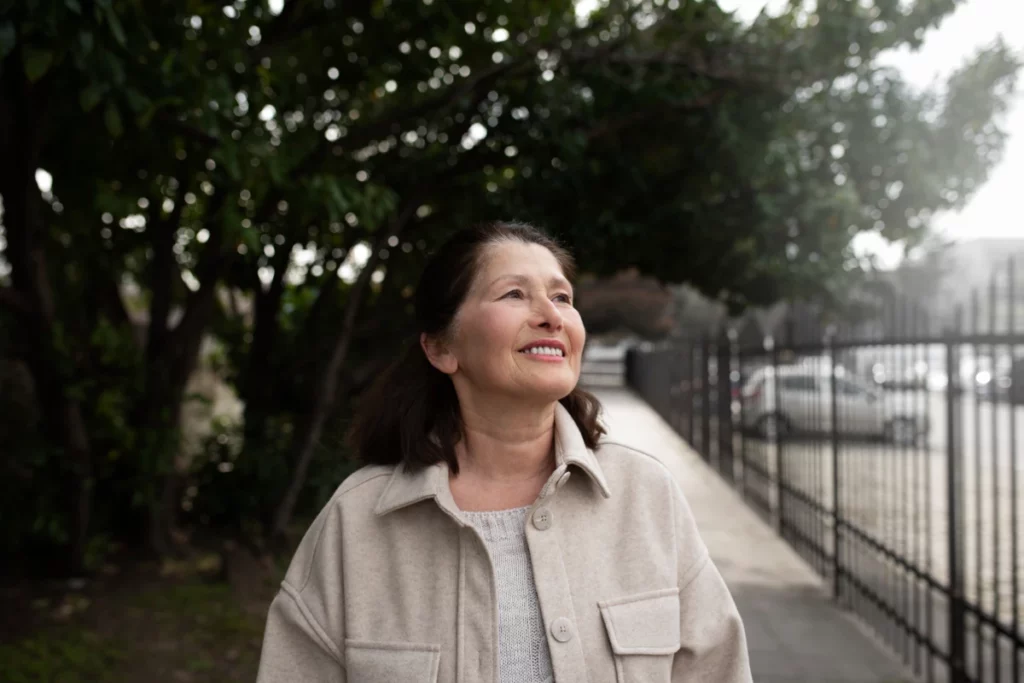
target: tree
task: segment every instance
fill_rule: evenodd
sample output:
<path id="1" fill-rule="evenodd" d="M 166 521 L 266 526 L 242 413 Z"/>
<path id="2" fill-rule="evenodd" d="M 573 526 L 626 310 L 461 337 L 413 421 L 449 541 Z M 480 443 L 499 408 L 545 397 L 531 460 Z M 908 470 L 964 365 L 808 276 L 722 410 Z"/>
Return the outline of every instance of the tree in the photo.
<path id="1" fill-rule="evenodd" d="M 62 480 L 69 509 L 50 515 L 53 540 L 68 545 L 69 566 L 79 566 L 91 533 L 131 521 L 140 503 L 148 511 L 145 532 L 153 548 L 166 553 L 187 475 L 174 466 L 182 401 L 205 334 L 221 335 L 245 407 L 245 475 L 265 527 L 279 535 L 289 522 L 331 416 L 344 411 L 406 329 L 409 292 L 425 254 L 455 228 L 484 218 L 518 216 L 544 224 L 574 248 L 585 271 L 609 275 L 629 265 L 666 282 L 685 282 L 735 309 L 811 289 L 837 290 L 846 277 L 849 239 L 864 228 L 912 242 L 925 234 L 929 212 L 958 205 L 982 182 L 1003 141 L 997 118 L 1011 92 L 1018 61 L 1002 44 L 979 54 L 939 93 L 914 94 L 875 62 L 880 51 L 918 41 L 959 3 L 820 2 L 813 15 L 796 8 L 744 27 L 712 2 L 612 2 L 581 20 L 572 2 L 354 3 L 339 7 L 334 0 L 237 3 L 33 0 L 0 4 L 0 158 L 0 181 L 10 278 L 0 285 L 1 324 L 32 375 L 41 408 L 40 440 L 53 455 L 33 471 L 40 480 Z M 53 177 L 52 189 L 41 195 L 34 179 L 40 167 Z"/>

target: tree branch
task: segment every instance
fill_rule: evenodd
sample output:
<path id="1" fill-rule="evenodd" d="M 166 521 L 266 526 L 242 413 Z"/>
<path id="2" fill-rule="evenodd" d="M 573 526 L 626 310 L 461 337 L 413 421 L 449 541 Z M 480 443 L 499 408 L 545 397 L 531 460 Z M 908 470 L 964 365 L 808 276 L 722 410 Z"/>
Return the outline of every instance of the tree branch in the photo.
<path id="1" fill-rule="evenodd" d="M 412 220 L 419 205 L 421 193 L 414 193 L 390 222 L 386 229 L 380 229 L 373 244 L 371 253 L 352 288 L 340 330 L 334 341 L 328 363 L 313 389 L 312 411 L 295 431 L 292 447 L 295 466 L 286 492 L 274 514 L 272 529 L 272 535 L 278 539 L 282 536 L 289 522 L 307 473 L 311 461 L 338 392 L 338 383 L 355 331 L 357 318 L 363 301 L 369 288 L 371 278 L 379 263 L 380 251 L 390 236 L 399 236 Z"/>
<path id="2" fill-rule="evenodd" d="M 150 222 L 153 226 L 154 235 L 152 247 L 154 255 L 150 273 L 150 286 L 152 293 L 152 299 L 146 343 L 147 357 L 154 358 L 161 350 L 167 331 L 167 321 L 170 311 L 175 279 L 180 273 L 173 250 L 176 235 L 185 203 L 183 198 L 187 188 L 187 180 L 190 176 L 188 167 L 182 164 L 178 170 L 180 193 L 172 211 L 165 219 L 160 216 L 160 203 L 153 201 L 150 206 Z"/>
<path id="3" fill-rule="evenodd" d="M 659 108 L 644 110 L 639 110 L 621 118 L 603 121 L 589 130 L 586 135 L 586 140 L 590 142 L 613 135 L 622 131 L 648 122 L 668 113 L 676 113 L 706 109 L 720 101 L 725 96 L 725 91 L 717 90 L 694 98 L 684 103 L 668 105 Z"/>
<path id="4" fill-rule="evenodd" d="M 215 302 L 215 291 L 221 274 L 235 252 L 226 245 L 225 227 L 220 212 L 226 200 L 226 194 L 222 191 L 214 194 L 206 211 L 205 223 L 210 236 L 195 273 L 200 283 L 200 289 L 191 293 L 186 301 L 184 315 L 168 336 L 168 347 L 173 349 L 181 346 L 205 326 L 210 308 Z"/>

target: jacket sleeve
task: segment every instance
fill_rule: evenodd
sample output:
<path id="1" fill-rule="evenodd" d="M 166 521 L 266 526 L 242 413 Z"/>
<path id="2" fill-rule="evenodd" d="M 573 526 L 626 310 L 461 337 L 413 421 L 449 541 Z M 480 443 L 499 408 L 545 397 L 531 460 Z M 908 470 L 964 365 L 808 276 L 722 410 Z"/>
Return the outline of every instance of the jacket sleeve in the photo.
<path id="1" fill-rule="evenodd" d="M 752 678 L 744 628 L 732 596 L 700 537 L 690 509 L 677 483 L 673 481 L 675 496 L 676 540 L 679 546 L 680 629 L 681 647 L 674 657 L 672 677 L 673 683 L 752 683 Z"/>
<path id="2" fill-rule="evenodd" d="M 344 620 L 342 580 L 340 510 L 336 501 L 332 500 L 312 524 L 298 547 L 277 595 L 270 606 L 264 636 L 257 682 L 262 683 L 281 683 L 297 681 L 313 681 L 325 683 L 346 683 L 343 648 L 344 638 Z"/>

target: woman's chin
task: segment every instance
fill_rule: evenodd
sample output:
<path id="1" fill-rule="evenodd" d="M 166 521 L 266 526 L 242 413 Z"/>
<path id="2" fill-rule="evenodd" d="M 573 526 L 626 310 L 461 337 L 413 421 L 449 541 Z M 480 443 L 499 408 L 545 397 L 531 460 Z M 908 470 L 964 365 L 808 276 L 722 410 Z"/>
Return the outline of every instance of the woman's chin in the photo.
<path id="1" fill-rule="evenodd" d="M 575 389 L 577 382 L 577 378 L 556 380 L 552 378 L 534 383 L 525 388 L 525 393 L 538 401 L 548 401 L 553 402 L 561 399 L 568 395 Z"/>

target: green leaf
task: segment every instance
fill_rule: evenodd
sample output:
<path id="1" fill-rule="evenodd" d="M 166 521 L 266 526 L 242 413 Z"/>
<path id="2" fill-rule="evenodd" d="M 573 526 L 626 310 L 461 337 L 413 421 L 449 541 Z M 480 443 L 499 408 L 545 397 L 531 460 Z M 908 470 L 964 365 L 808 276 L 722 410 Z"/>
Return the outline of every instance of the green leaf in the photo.
<path id="1" fill-rule="evenodd" d="M 76 0 L 65 0 L 65 5 L 68 9 L 76 14 L 81 15 L 82 9 L 80 3 Z"/>
<path id="2" fill-rule="evenodd" d="M 233 180 L 239 180 L 242 174 L 241 167 L 238 157 L 238 151 L 235 146 L 229 145 L 221 148 L 220 162 L 228 173 L 229 177 Z"/>
<path id="3" fill-rule="evenodd" d="M 92 52 L 94 45 L 94 38 L 92 32 L 88 31 L 83 31 L 77 35 L 83 54 L 87 55 Z"/>
<path id="4" fill-rule="evenodd" d="M 112 137 L 117 138 L 123 134 L 123 126 L 120 113 L 115 104 L 111 101 L 107 105 L 104 115 L 104 121 L 108 132 Z"/>
<path id="5" fill-rule="evenodd" d="M 24 51 L 24 64 L 25 74 L 30 82 L 36 82 L 44 76 L 53 64 L 54 56 L 53 52 L 49 50 L 44 50 L 36 48 L 26 47 Z"/>
<path id="6" fill-rule="evenodd" d="M 132 110 L 132 111 L 137 113 L 146 110 L 150 105 L 150 100 L 143 94 L 137 90 L 130 88 L 125 91 L 125 93 L 128 103 Z"/>
<path id="7" fill-rule="evenodd" d="M 127 41 L 123 26 L 114 10 L 108 5 L 103 8 L 107 22 L 114 37 L 120 45 L 125 46 Z"/>
<path id="8" fill-rule="evenodd" d="M 16 44 L 16 35 L 13 23 L 9 22 L 0 23 L 0 60 L 4 59 L 13 49 Z"/>
<path id="9" fill-rule="evenodd" d="M 250 252 L 257 254 L 262 250 L 263 246 L 260 240 L 260 231 L 254 227 L 241 229 L 241 239 Z"/>
<path id="10" fill-rule="evenodd" d="M 94 84 L 89 85 L 81 91 L 79 98 L 80 104 L 84 112 L 89 112 L 99 103 L 106 88 L 99 84 Z"/>
<path id="11" fill-rule="evenodd" d="M 264 163 L 274 184 L 279 185 L 284 182 L 284 178 L 281 169 L 281 165 L 278 159 L 274 156 L 270 156 L 265 159 Z"/>
<path id="12" fill-rule="evenodd" d="M 326 180 L 326 186 L 329 193 L 339 211 L 347 211 L 348 207 L 348 202 L 343 194 L 339 185 L 334 177 L 328 177 Z"/>

